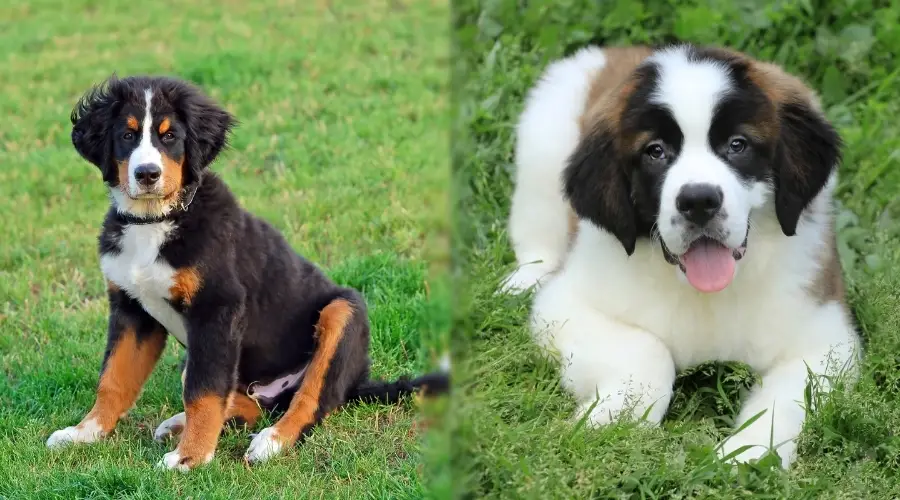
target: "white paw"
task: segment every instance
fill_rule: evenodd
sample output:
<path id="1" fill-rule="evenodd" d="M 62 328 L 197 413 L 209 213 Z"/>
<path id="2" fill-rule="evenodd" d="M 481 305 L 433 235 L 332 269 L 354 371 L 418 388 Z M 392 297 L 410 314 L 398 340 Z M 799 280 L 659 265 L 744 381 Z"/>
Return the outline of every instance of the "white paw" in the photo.
<path id="1" fill-rule="evenodd" d="M 214 454 L 212 452 L 201 461 L 193 460 L 184 460 L 185 457 L 181 455 L 180 450 L 177 449 L 165 454 L 157 464 L 157 468 L 168 470 L 176 470 L 183 473 L 187 472 L 193 467 L 209 463 L 212 459 Z"/>
<path id="2" fill-rule="evenodd" d="M 524 265 L 511 274 L 501 283 L 498 294 L 519 294 L 527 290 L 532 287 L 536 289 L 552 274 L 553 269 L 540 263 Z"/>
<path id="3" fill-rule="evenodd" d="M 158 426 L 154 432 L 154 439 L 158 442 L 164 441 L 170 437 L 179 435 L 184 429 L 186 421 L 186 416 L 184 412 L 181 412 L 165 420 Z"/>
<path id="4" fill-rule="evenodd" d="M 729 438 L 719 447 L 718 453 L 719 459 L 724 459 L 745 447 L 749 447 L 727 460 L 731 463 L 748 463 L 752 461 L 761 459 L 769 450 L 769 439 L 746 437 L 739 434 Z M 792 441 L 783 444 L 775 443 L 776 450 L 781 460 L 781 464 L 783 468 L 787 469 L 794 460 L 795 456 L 796 444 Z"/>
<path id="5" fill-rule="evenodd" d="M 244 456 L 245 460 L 251 463 L 260 463 L 266 461 L 280 453 L 283 447 L 283 443 L 278 437 L 277 429 L 269 426 L 254 436 L 248 449 Z"/>
<path id="6" fill-rule="evenodd" d="M 51 434 L 46 443 L 47 447 L 52 448 L 60 448 L 75 443 L 92 443 L 103 437 L 103 433 L 101 428 L 97 422 L 93 420 L 89 420 L 76 426 L 72 426 L 58 430 Z"/>
<path id="7" fill-rule="evenodd" d="M 604 400 L 599 401 L 596 406 L 592 409 L 593 401 L 581 404 L 575 412 L 575 421 L 582 419 L 586 413 L 590 412 L 587 417 L 586 424 L 590 427 L 599 427 L 617 422 L 621 420 L 633 420 L 638 421 L 642 415 L 635 414 L 635 410 L 627 406 L 625 401 L 621 398 L 611 396 L 607 396 Z"/>
<path id="8" fill-rule="evenodd" d="M 607 398 L 606 401 L 601 401 L 596 404 L 592 410 L 591 407 L 594 403 L 593 401 L 581 404 L 576 410 L 574 418 L 577 421 L 584 418 L 587 413 L 586 425 L 590 427 L 600 427 L 618 421 L 620 417 L 628 415 L 620 400 L 610 400 L 614 398 Z"/>
<path id="9" fill-rule="evenodd" d="M 668 399 L 665 395 L 659 396 L 655 399 L 649 394 L 636 395 L 632 392 L 621 391 L 603 396 L 599 401 L 595 400 L 584 402 L 576 410 L 574 418 L 577 422 L 587 414 L 586 424 L 591 427 L 598 427 L 624 420 L 650 426 L 656 426 L 660 424 L 665 415 L 668 404 Z"/>
<path id="10" fill-rule="evenodd" d="M 189 468 L 187 464 L 181 462 L 182 457 L 177 449 L 165 454 L 157 464 L 157 468 L 169 470 L 177 470 L 181 472 L 188 472 Z"/>

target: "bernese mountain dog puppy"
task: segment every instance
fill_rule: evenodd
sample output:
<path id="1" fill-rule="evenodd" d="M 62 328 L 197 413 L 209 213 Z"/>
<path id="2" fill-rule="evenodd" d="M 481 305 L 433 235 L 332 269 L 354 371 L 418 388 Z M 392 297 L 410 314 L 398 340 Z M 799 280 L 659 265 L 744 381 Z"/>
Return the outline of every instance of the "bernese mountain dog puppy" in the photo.
<path id="1" fill-rule="evenodd" d="M 207 169 L 226 145 L 236 119 L 189 82 L 163 77 L 132 77 L 121 79 L 114 77 L 86 93 L 72 111 L 72 143 L 82 157 L 99 168 L 112 200 L 99 237 L 100 265 L 108 284 L 109 312 L 108 337 L 94 406 L 79 424 L 52 433 L 47 446 L 94 442 L 110 433 L 137 398 L 171 334 L 186 348 L 186 364 L 182 374 L 184 411 L 162 423 L 154 435 L 158 439 L 181 433 L 179 445 L 162 458 L 158 466 L 185 471 L 212 460 L 223 424 L 235 418 L 253 427 L 264 410 L 278 408 L 284 412 L 277 423 L 255 435 L 244 457 L 248 462 L 263 462 L 285 449 L 332 411 L 353 400 L 392 402 L 413 391 L 437 394 L 448 389 L 448 376 L 442 372 L 394 382 L 370 381 L 369 332 L 366 303 L 359 292 L 333 283 L 322 271 L 295 252 L 276 229 L 243 209 L 222 180 Z"/>
<path id="2" fill-rule="evenodd" d="M 535 287 L 531 324 L 536 343 L 559 357 L 563 384 L 575 397 L 588 424 L 602 425 L 624 418 L 642 418 L 659 425 L 669 407 L 677 371 L 707 361 L 740 361 L 762 375 L 736 417 L 737 430 L 718 449 L 722 457 L 742 461 L 757 459 L 774 447 L 786 468 L 796 459 L 796 440 L 806 419 L 805 392 L 809 384 L 818 391 L 832 390 L 830 375 L 843 374 L 851 384 L 857 375 L 861 349 L 853 315 L 847 303 L 835 236 L 832 204 L 842 140 L 824 115 L 817 97 L 804 83 L 777 66 L 731 50 L 682 44 L 664 47 L 588 47 L 550 65 L 528 95 L 517 129 L 515 185 L 508 228 L 519 266 L 504 282 L 502 291 L 516 292 Z"/>

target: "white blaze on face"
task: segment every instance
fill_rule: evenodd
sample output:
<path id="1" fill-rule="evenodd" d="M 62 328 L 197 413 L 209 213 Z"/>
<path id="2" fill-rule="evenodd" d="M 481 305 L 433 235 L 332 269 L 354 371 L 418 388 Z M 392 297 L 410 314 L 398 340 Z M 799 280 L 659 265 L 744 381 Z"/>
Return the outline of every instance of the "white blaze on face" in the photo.
<path id="1" fill-rule="evenodd" d="M 685 240 L 684 228 L 685 222 L 676 207 L 676 197 L 684 185 L 696 183 L 705 183 L 721 188 L 723 195 L 723 213 L 722 228 L 728 235 L 726 245 L 734 249 L 741 245 L 746 235 L 749 212 L 757 196 L 752 196 L 752 186 L 745 185 L 733 169 L 714 153 L 709 143 L 709 133 L 718 104 L 732 90 L 727 67 L 715 61 L 689 61 L 683 49 L 674 49 L 652 56 L 660 67 L 658 88 L 653 97 L 654 101 L 669 108 L 683 135 L 683 145 L 676 159 L 669 167 L 662 187 L 658 225 L 661 236 L 669 249 L 676 254 L 684 254 L 691 242 Z"/>
<path id="2" fill-rule="evenodd" d="M 659 215 L 657 225 L 661 237 L 669 250 L 678 256 L 689 281 L 699 290 L 708 292 L 723 289 L 733 278 L 736 263 L 731 251 L 740 248 L 747 235 L 750 210 L 761 203 L 757 186 L 747 185 L 731 167 L 715 154 L 709 142 L 710 131 L 719 104 L 731 92 L 735 92 L 729 77 L 729 68 L 723 63 L 708 60 L 690 61 L 683 47 L 658 53 L 651 58 L 659 67 L 658 86 L 651 99 L 669 109 L 683 136 L 682 146 L 674 161 L 668 168 L 661 190 Z M 713 224 L 717 233 L 721 234 L 723 245 L 695 242 L 696 232 L 688 230 L 688 222 L 676 208 L 676 199 L 683 187 L 690 184 L 708 184 L 720 189 L 723 195 L 721 212 Z"/>
<path id="3" fill-rule="evenodd" d="M 153 119 L 151 111 L 152 89 L 145 89 L 145 111 L 141 128 L 141 134 L 139 140 L 138 145 L 131 154 L 129 158 L 129 175 L 128 188 L 130 196 L 135 197 L 139 195 L 143 192 L 135 177 L 135 170 L 138 166 L 146 164 L 153 164 L 157 166 L 161 169 L 164 167 L 161 153 L 152 143 L 151 137 L 154 132 L 153 125 Z"/>

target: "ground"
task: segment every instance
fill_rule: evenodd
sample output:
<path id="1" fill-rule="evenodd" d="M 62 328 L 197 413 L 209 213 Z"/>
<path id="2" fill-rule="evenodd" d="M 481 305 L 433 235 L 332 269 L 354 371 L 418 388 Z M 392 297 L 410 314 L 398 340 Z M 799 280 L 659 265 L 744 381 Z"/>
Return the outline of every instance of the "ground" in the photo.
<path id="1" fill-rule="evenodd" d="M 440 458 L 447 441 L 429 432 L 413 400 L 397 406 L 356 406 L 331 416 L 303 445 L 263 466 L 248 468 L 239 460 L 250 441 L 248 430 L 227 431 L 213 463 L 188 475 L 153 471 L 153 465 L 175 445 L 152 441 L 154 426 L 181 409 L 178 363 L 183 350 L 172 341 L 138 403 L 111 438 L 98 445 L 49 452 L 43 444 L 52 431 L 76 423 L 91 406 L 105 341 L 107 303 L 95 243 L 108 200 L 98 170 L 80 158 L 71 146 L 69 114 L 80 93 L 112 74 L 163 73 L 184 77 L 202 86 L 241 120 L 231 147 L 211 168 L 222 175 L 246 207 L 279 227 L 298 251 L 322 265 L 336 281 L 363 290 L 372 312 L 374 375 L 386 378 L 433 368 L 450 323 L 446 239 L 449 181 L 448 6 L 442 1 L 340 1 L 273 0 L 209 2 L 123 2 L 11 0 L 0 7 L 0 215 L 0 498 L 185 498 L 274 498 L 421 498 L 441 484 Z"/>
<path id="2" fill-rule="evenodd" d="M 454 351 L 460 359 L 455 398 L 453 456 L 457 493 L 483 498 L 896 498 L 900 493 L 895 473 L 900 462 L 900 299 L 900 131 L 898 127 L 900 76 L 895 48 L 900 45 L 900 7 L 870 0 L 847 3 L 784 0 L 760 9 L 758 2 L 648 0 L 538 2 L 460 0 L 454 8 L 454 98 L 455 264 L 464 278 L 456 297 Z M 559 387 L 556 367 L 544 361 L 529 339 L 525 326 L 530 298 L 493 296 L 499 281 L 515 266 L 505 229 L 509 203 L 514 124 L 525 93 L 549 62 L 589 42 L 615 44 L 664 42 L 678 40 L 728 45 L 783 65 L 821 91 L 827 112 L 846 141 L 840 188 L 839 242 L 851 299 L 861 323 L 867 354 L 861 381 L 855 390 L 815 400 L 819 412 L 810 419 L 801 439 L 799 462 L 786 473 L 770 462 L 734 467 L 718 463 L 713 449 L 726 432 L 753 377 L 744 366 L 707 364 L 681 376 L 669 414 L 660 430 L 622 425 L 593 430 L 571 423 L 574 400 Z"/>

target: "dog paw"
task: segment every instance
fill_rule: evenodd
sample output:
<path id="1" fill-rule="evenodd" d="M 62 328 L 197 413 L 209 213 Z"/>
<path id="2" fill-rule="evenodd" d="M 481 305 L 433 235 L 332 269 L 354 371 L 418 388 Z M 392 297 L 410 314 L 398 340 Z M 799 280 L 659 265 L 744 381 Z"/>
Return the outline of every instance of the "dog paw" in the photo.
<path id="1" fill-rule="evenodd" d="M 762 440 L 755 440 L 742 437 L 738 435 L 730 438 L 722 443 L 717 452 L 719 458 L 733 464 L 744 463 L 749 463 L 760 460 L 770 452 L 768 441 L 767 439 L 763 445 Z M 787 469 L 795 458 L 794 447 L 793 443 L 790 442 L 776 448 L 778 454 L 781 460 L 781 467 Z M 746 448 L 740 452 L 741 448 Z"/>
<path id="2" fill-rule="evenodd" d="M 167 470 L 176 470 L 185 473 L 198 466 L 206 464 L 212 460 L 214 453 L 212 452 L 202 458 L 189 455 L 182 455 L 181 449 L 177 449 L 165 454 L 157 464 L 157 468 Z"/>
<path id="3" fill-rule="evenodd" d="M 180 435 L 185 426 L 186 420 L 186 416 L 184 412 L 181 412 L 163 421 L 156 429 L 153 436 L 155 441 L 162 442 L 171 437 Z"/>
<path id="4" fill-rule="evenodd" d="M 577 422 L 586 417 L 585 423 L 589 427 L 601 427 L 618 421 L 625 409 L 617 402 L 609 403 L 604 404 L 602 401 L 592 408 L 595 402 L 583 403 L 577 408 L 573 416 L 573 420 Z"/>
<path id="5" fill-rule="evenodd" d="M 499 294 L 506 294 L 515 295 L 520 294 L 533 287 L 536 289 L 549 277 L 553 270 L 541 264 L 528 264 L 521 267 L 507 277 L 501 284 L 497 292 Z"/>
<path id="6" fill-rule="evenodd" d="M 103 434 L 101 427 L 94 420 L 89 420 L 76 426 L 72 426 L 58 430 L 51 434 L 45 445 L 50 448 L 61 448 L 71 444 L 80 443 L 92 443 L 102 438 Z"/>
<path id="7" fill-rule="evenodd" d="M 621 398 L 609 397 L 600 401 L 594 407 L 594 401 L 583 403 L 575 410 L 574 420 L 578 421 L 587 416 L 586 425 L 594 428 L 616 423 L 622 420 L 638 420 L 641 415 L 635 415 L 633 409 L 627 407 L 624 402 L 619 399 Z"/>
<path id="8" fill-rule="evenodd" d="M 590 401 L 581 403 L 575 411 L 574 419 L 576 422 L 586 417 L 586 426 L 595 428 L 623 421 L 631 422 L 650 427 L 658 426 L 664 417 L 667 404 L 651 404 L 644 401 L 649 401 L 649 396 L 645 399 L 634 400 L 628 393 L 620 393 L 616 392 L 608 395 L 598 401 Z"/>
<path id="9" fill-rule="evenodd" d="M 273 427 L 267 427 L 254 436 L 244 456 L 245 460 L 250 463 L 262 463 L 279 454 L 286 446 L 287 442 L 279 436 L 278 431 Z"/>
<path id="10" fill-rule="evenodd" d="M 727 456 L 727 461 L 731 463 L 748 463 L 754 460 L 760 459 L 768 450 L 767 446 L 745 442 L 733 438 L 727 440 L 719 447 L 718 452 L 719 458 L 724 460 Z M 749 448 L 735 454 L 739 450 L 745 447 Z M 733 454 L 735 456 L 728 457 Z"/>

